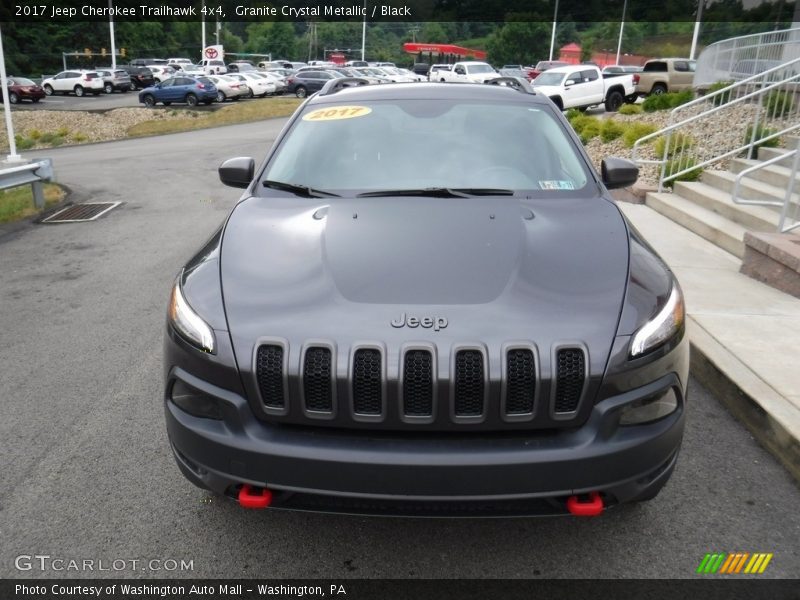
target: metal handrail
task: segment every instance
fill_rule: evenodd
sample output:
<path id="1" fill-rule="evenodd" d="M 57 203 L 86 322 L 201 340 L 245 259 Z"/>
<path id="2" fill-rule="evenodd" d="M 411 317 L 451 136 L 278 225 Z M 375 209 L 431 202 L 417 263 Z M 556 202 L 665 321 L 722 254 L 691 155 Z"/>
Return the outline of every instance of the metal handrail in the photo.
<path id="1" fill-rule="evenodd" d="M 4 169 L 0 169 L 0 190 L 9 189 L 26 185 L 31 185 L 35 207 L 40 209 L 44 207 L 45 201 L 42 182 L 52 180 L 53 176 L 52 159 L 45 158 L 34 162 L 8 167 Z"/>
<path id="2" fill-rule="evenodd" d="M 794 149 L 740 171 L 736 177 L 732 195 L 732 199 L 735 204 L 745 205 L 776 206 L 782 207 L 781 213 L 777 228 L 780 233 L 786 233 L 800 226 L 800 221 L 797 217 L 798 210 L 800 203 L 794 203 L 794 225 L 785 226 L 792 200 L 792 196 L 800 162 L 800 153 L 799 149 Z M 782 161 L 794 156 L 788 179 L 788 183 L 785 196 L 783 201 L 771 200 L 762 200 L 744 199 L 740 197 L 740 192 L 742 179 L 754 172 Z"/>

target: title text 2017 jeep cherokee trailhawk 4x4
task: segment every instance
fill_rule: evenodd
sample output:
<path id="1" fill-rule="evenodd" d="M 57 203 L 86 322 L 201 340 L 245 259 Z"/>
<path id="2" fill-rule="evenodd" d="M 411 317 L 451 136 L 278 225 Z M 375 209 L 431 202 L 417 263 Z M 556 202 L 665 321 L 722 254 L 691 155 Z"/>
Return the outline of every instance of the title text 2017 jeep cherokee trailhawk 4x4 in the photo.
<path id="1" fill-rule="evenodd" d="M 548 98 L 497 85 L 397 84 L 351 87 L 352 79 L 334 80 L 297 109 L 258 170 L 251 158 L 234 158 L 220 166 L 221 181 L 247 190 L 218 232 L 182 270 L 172 290 L 165 343 L 165 409 L 169 437 L 179 468 L 194 484 L 237 499 L 245 507 L 276 507 L 371 514 L 478 515 L 597 514 L 608 506 L 655 497 L 673 471 L 683 433 L 688 365 L 682 294 L 674 276 L 623 217 L 606 190 L 634 182 L 638 169 L 623 159 L 606 159 L 599 178 L 570 126 Z"/>

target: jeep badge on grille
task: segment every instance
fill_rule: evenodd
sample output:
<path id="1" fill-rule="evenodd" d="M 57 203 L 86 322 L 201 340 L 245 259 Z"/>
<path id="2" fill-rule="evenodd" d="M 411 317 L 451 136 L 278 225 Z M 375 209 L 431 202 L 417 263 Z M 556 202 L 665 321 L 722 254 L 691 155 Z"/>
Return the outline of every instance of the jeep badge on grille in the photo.
<path id="1" fill-rule="evenodd" d="M 425 317 L 407 316 L 406 313 L 402 313 L 399 318 L 391 321 L 391 325 L 396 328 L 401 328 L 406 326 L 410 328 L 415 328 L 419 326 L 426 328 L 433 328 L 434 331 L 438 331 L 447 327 L 448 323 L 447 318 L 438 316 L 430 317 Z"/>

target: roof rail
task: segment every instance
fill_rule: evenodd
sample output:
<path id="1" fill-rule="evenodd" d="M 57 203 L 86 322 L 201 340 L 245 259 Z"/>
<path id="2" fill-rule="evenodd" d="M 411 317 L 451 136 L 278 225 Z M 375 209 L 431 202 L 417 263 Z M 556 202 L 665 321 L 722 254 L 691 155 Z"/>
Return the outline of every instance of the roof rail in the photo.
<path id="1" fill-rule="evenodd" d="M 510 87 L 520 92 L 535 95 L 536 93 L 532 85 L 527 80 L 517 77 L 501 76 L 486 81 L 483 83 L 490 85 L 496 85 Z"/>
<path id="2" fill-rule="evenodd" d="M 369 84 L 369 81 L 363 78 L 351 77 L 340 78 L 334 79 L 326 83 L 318 93 L 317 96 L 324 96 L 333 94 L 347 87 L 355 87 Z"/>

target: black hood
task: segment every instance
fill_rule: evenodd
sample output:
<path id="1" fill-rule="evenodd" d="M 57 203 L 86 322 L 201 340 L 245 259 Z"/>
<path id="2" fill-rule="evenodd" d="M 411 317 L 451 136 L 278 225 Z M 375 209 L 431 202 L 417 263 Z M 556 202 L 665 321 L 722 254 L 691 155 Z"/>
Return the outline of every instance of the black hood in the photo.
<path id="1" fill-rule="evenodd" d="M 431 341 L 444 353 L 454 343 L 483 343 L 491 350 L 510 340 L 531 340 L 544 356 L 556 343 L 581 342 L 590 350 L 590 374 L 601 375 L 615 334 L 627 281 L 629 245 L 625 222 L 612 202 L 602 199 L 521 200 L 517 198 L 422 198 L 412 197 L 352 199 L 254 198 L 239 203 L 226 225 L 221 252 L 221 277 L 227 320 L 240 368 L 247 369 L 257 340 L 265 336 L 284 338 L 294 347 L 312 340 L 328 340 L 345 350 L 351 343 L 369 341 L 387 344 L 390 359 L 402 342 Z M 444 318 L 448 323 L 444 328 L 394 327 L 403 314 L 419 318 Z"/>

